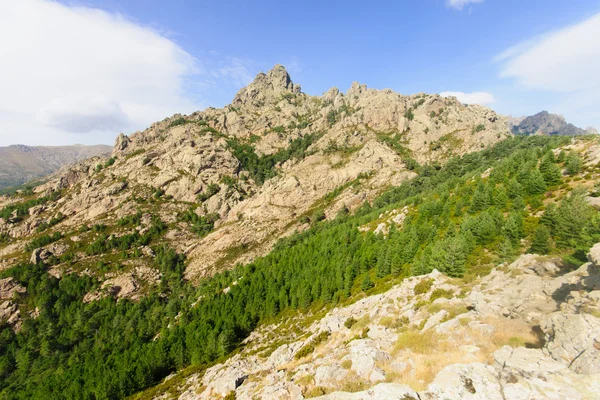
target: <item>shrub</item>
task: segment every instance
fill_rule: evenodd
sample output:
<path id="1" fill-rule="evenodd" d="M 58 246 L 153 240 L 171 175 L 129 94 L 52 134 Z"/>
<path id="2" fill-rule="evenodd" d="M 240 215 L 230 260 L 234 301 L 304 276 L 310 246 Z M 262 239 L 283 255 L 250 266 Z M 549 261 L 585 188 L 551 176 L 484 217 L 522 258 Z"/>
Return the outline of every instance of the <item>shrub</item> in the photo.
<path id="1" fill-rule="evenodd" d="M 314 352 L 315 348 L 321 343 L 325 341 L 330 335 L 330 331 L 322 331 L 314 338 L 310 342 L 304 346 L 296 353 L 295 358 L 300 359 Z"/>
<path id="2" fill-rule="evenodd" d="M 174 120 L 169 123 L 168 128 L 170 128 L 181 125 L 186 124 L 187 122 L 184 117 L 180 117 Z"/>
<path id="3" fill-rule="evenodd" d="M 450 298 L 454 297 L 453 292 L 450 290 L 440 289 L 442 288 L 436 288 L 431 294 L 429 300 L 432 302 L 437 299 L 440 298 L 445 298 L 450 299 Z"/>
<path id="4" fill-rule="evenodd" d="M 427 293 L 431 288 L 433 284 L 434 280 L 429 278 L 430 279 L 424 279 L 415 285 L 414 290 L 414 294 L 417 295 Z"/>
<path id="5" fill-rule="evenodd" d="M 28 252 L 33 250 L 60 240 L 63 236 L 60 232 L 56 232 L 51 235 L 44 235 L 39 237 L 32 240 L 27 244 L 25 248 Z"/>
<path id="6" fill-rule="evenodd" d="M 203 202 L 209 199 L 220 191 L 220 187 L 218 184 L 214 183 L 210 183 L 206 189 L 206 191 L 201 193 L 197 195 L 197 198 L 199 202 Z"/>
<path id="7" fill-rule="evenodd" d="M 483 124 L 479 124 L 474 127 L 473 128 L 472 133 L 475 134 L 481 131 L 485 130 L 485 126 Z"/>
<path id="8" fill-rule="evenodd" d="M 350 317 L 344 322 L 344 326 L 348 329 L 351 329 L 357 322 L 357 321 L 354 317 Z"/>

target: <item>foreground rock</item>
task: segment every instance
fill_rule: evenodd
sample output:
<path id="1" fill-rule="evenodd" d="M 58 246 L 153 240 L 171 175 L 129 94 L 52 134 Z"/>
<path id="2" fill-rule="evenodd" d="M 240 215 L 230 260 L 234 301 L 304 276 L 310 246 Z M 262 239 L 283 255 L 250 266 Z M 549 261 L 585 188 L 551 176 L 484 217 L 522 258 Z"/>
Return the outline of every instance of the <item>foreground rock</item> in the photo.
<path id="1" fill-rule="evenodd" d="M 235 393 L 236 399 L 299 399 L 313 397 L 324 400 L 381 399 L 587 399 L 600 398 L 600 247 L 598 243 L 589 253 L 590 262 L 569 273 L 562 274 L 560 260 L 533 255 L 524 255 L 511 264 L 500 265 L 487 276 L 469 286 L 434 271 L 428 275 L 410 278 L 382 294 L 366 297 L 347 307 L 334 309 L 305 329 L 305 338 L 297 341 L 297 331 L 290 329 L 302 319 L 263 327 L 249 337 L 244 350 L 224 363 L 213 366 L 203 375 L 192 376 L 180 390 L 180 399 L 216 399 Z M 274 350 L 262 351 L 275 331 L 279 337 L 290 341 Z"/>

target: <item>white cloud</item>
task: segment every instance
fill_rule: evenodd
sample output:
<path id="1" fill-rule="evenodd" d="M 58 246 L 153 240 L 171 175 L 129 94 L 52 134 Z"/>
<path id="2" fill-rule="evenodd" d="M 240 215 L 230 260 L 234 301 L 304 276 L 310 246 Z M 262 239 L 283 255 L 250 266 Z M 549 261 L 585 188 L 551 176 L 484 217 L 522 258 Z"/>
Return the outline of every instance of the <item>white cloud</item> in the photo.
<path id="1" fill-rule="evenodd" d="M 447 0 L 447 2 L 446 2 L 448 6 L 455 9 L 462 10 L 466 5 L 478 3 L 482 3 L 484 1 L 482 0 Z"/>
<path id="2" fill-rule="evenodd" d="M 501 70 L 501 76 L 515 79 L 526 88 L 566 92 L 582 90 L 597 90 L 600 85 L 600 32 L 600 13 L 578 24 L 564 28 L 510 48 L 498 56 L 495 60 L 503 62 Z"/>
<path id="3" fill-rule="evenodd" d="M 591 125 L 600 126 L 600 117 L 597 112 L 597 106 L 600 102 L 600 31 L 600 13 L 578 23 L 531 39 L 511 47 L 497 56 L 495 61 L 500 63 L 500 77 L 514 79 L 520 88 L 540 93 L 541 96 L 554 98 L 553 104 L 545 103 L 542 107 L 557 110 L 565 115 L 568 121 L 584 126 Z"/>
<path id="4" fill-rule="evenodd" d="M 456 97 L 461 103 L 486 105 L 494 102 L 495 100 L 494 96 L 490 93 L 486 92 L 474 92 L 470 93 L 458 92 L 454 92 L 447 91 L 439 94 L 443 97 Z"/>
<path id="5" fill-rule="evenodd" d="M 46 0 L 0 1 L 0 52 L 2 58 L 0 68 L 0 145 L 15 143 L 42 144 L 57 144 L 73 142 L 109 142 L 120 131 L 128 132 L 144 128 L 152 122 L 178 112 L 190 112 L 200 107 L 186 92 L 186 80 L 200 71 L 197 60 L 172 41 L 154 30 L 142 26 L 119 15 L 85 7 L 72 7 Z"/>

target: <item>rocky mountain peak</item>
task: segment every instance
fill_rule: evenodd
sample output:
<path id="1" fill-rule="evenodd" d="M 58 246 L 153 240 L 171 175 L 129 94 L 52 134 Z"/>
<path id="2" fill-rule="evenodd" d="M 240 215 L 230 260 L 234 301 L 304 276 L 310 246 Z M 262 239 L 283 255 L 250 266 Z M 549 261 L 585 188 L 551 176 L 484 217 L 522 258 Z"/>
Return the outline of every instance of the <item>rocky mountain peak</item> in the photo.
<path id="1" fill-rule="evenodd" d="M 293 94 L 301 92 L 300 85 L 293 83 L 287 71 L 284 66 L 277 64 L 271 70 L 266 73 L 260 72 L 255 78 L 253 82 L 239 91 L 231 104 L 242 106 L 249 105 L 255 107 L 260 107 L 267 103 L 271 103 L 278 100 L 287 93 Z"/>
<path id="2" fill-rule="evenodd" d="M 569 136 L 586 134 L 586 131 L 567 122 L 563 116 L 556 114 L 552 114 L 547 111 L 542 111 L 534 115 L 525 118 L 512 128 L 513 133 L 521 135 L 531 135 L 535 134 L 544 135 L 564 135 Z"/>

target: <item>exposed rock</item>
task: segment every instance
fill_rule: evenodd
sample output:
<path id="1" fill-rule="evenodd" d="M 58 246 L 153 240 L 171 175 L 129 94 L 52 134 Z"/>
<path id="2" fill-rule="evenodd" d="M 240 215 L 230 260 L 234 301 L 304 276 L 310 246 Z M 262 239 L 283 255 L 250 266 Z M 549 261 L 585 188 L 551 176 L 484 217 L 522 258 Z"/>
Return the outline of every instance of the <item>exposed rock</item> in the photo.
<path id="1" fill-rule="evenodd" d="M 26 292 L 26 288 L 25 288 L 16 282 L 14 280 L 12 277 L 8 277 L 0 280 L 0 300 L 11 300 L 17 294 L 22 294 Z"/>
<path id="2" fill-rule="evenodd" d="M 127 187 L 127 182 L 123 181 L 121 181 L 115 183 L 105 190 L 106 195 L 111 196 L 116 195 Z"/>
<path id="3" fill-rule="evenodd" d="M 543 321 L 541 328 L 544 332 L 546 336 L 546 344 L 544 348 L 551 357 L 559 362 L 568 364 L 568 367 L 579 374 L 585 374 L 600 373 L 600 319 L 588 314 L 566 314 L 558 312 L 550 315 Z"/>
<path id="4" fill-rule="evenodd" d="M 588 254 L 588 260 L 596 266 L 596 268 L 599 268 L 600 264 L 600 243 L 593 245 Z"/>
<path id="5" fill-rule="evenodd" d="M 567 123 L 563 116 L 555 114 L 551 114 L 546 111 L 543 111 L 524 119 L 512 129 L 515 134 L 528 135 L 542 134 L 543 135 L 556 135 L 571 136 L 588 134 L 585 130 L 577 127 L 570 123 Z"/>
<path id="6" fill-rule="evenodd" d="M 315 400 L 394 400 L 418 400 L 419 398 L 418 394 L 407 385 L 403 385 L 391 383 L 381 383 L 368 390 L 354 393 L 336 392 L 315 398 Z"/>
<path id="7" fill-rule="evenodd" d="M 122 133 L 121 133 L 117 136 L 113 150 L 114 153 L 122 152 L 126 150 L 131 141 L 128 136 L 127 136 Z"/>
<path id="8" fill-rule="evenodd" d="M 296 399 L 309 389 L 338 389 L 346 386 L 369 389 L 352 392 L 337 391 L 317 398 L 324 399 L 411 399 L 434 400 L 485 399 L 592 399 L 600 392 L 600 367 L 598 335 L 600 331 L 600 320 L 588 312 L 597 309 L 600 298 L 598 259 L 594 255 L 597 245 L 589 255 L 590 262 L 563 276 L 558 269 L 561 260 L 526 254 L 509 265 L 500 265 L 488 275 L 475 282 L 466 298 L 438 298 L 428 307 L 414 307 L 418 302 L 428 298 L 428 293 L 414 296 L 414 286 L 427 278 L 433 283 L 430 292 L 438 288 L 457 294 L 462 290 L 437 270 L 425 276 L 408 278 L 384 293 L 366 297 L 348 306 L 334 309 L 309 327 L 304 340 L 297 340 L 297 331 L 289 337 L 290 342 L 281 346 L 266 358 L 251 350 L 269 344 L 273 334 L 283 335 L 280 326 L 264 326 L 246 338 L 244 350 L 224 363 L 210 368 L 202 379 L 202 398 L 215 398 L 234 392 L 237 399 L 269 398 Z M 299 362 L 293 355 L 324 330 L 330 332 L 329 337 Z M 200 381 L 192 377 L 181 399 L 191 399 Z M 431 382 L 417 379 L 425 368 L 436 372 Z M 418 349 L 420 340 L 435 340 L 430 349 Z M 352 317 L 361 328 L 347 328 L 344 323 Z M 405 384 L 406 381 L 421 385 L 419 392 Z M 465 306 L 470 304 L 472 309 L 468 312 Z M 503 341 L 513 346 L 502 346 Z"/>
<path id="9" fill-rule="evenodd" d="M 334 387 L 341 384 L 345 380 L 348 375 L 348 371 L 342 368 L 338 365 L 334 364 L 335 365 L 325 365 L 321 366 L 316 369 L 315 378 L 315 386 L 323 386 Z"/>

